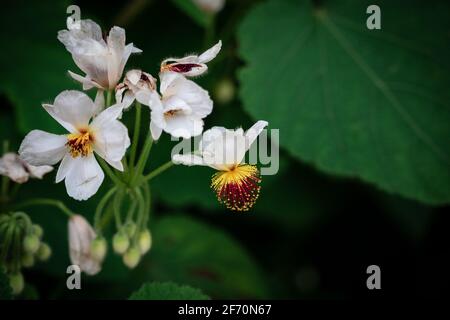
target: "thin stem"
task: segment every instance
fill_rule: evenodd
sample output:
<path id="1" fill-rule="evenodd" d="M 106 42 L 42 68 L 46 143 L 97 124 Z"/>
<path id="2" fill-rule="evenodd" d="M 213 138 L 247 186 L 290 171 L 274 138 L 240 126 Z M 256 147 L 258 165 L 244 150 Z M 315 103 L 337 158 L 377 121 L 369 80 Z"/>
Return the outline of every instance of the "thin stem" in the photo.
<path id="1" fill-rule="evenodd" d="M 106 162 L 103 158 L 99 157 L 97 157 L 97 159 L 101 166 L 108 176 L 114 183 L 115 184 L 119 186 L 123 185 L 123 182 L 115 175 Z"/>
<path id="2" fill-rule="evenodd" d="M 106 106 L 105 106 L 106 108 L 110 106 L 111 106 L 112 94 L 112 90 L 108 90 L 107 93 L 106 102 Z"/>
<path id="3" fill-rule="evenodd" d="M 25 207 L 40 205 L 45 206 L 52 206 L 57 208 L 68 216 L 69 218 L 75 214 L 61 201 L 53 199 L 45 198 L 36 198 L 34 199 L 28 200 L 19 204 L 13 207 L 16 209 L 19 209 Z"/>
<path id="4" fill-rule="evenodd" d="M 121 212 L 122 202 L 124 194 L 124 192 L 123 190 L 119 190 L 116 195 L 114 199 L 113 209 L 115 218 L 116 228 L 118 230 L 120 229 L 122 225 Z"/>
<path id="5" fill-rule="evenodd" d="M 143 220 L 143 224 L 146 228 L 147 227 L 151 212 L 151 195 L 150 188 L 148 184 L 149 183 L 144 183 L 144 192 L 145 206 L 146 210 L 145 215 Z"/>
<path id="6" fill-rule="evenodd" d="M 132 147 L 131 145 L 130 163 L 129 163 L 131 170 L 133 170 L 135 165 L 135 161 L 136 153 L 139 137 L 141 118 L 141 104 L 138 102 L 136 102 L 135 107 L 136 111 L 135 114 L 135 118 L 134 129 Z"/>
<path id="7" fill-rule="evenodd" d="M 101 231 L 100 221 L 101 215 L 106 204 L 110 197 L 116 192 L 117 188 L 118 187 L 114 187 L 108 191 L 103 197 L 100 201 L 96 209 L 95 215 L 94 218 L 94 228 L 99 231 L 100 229 Z"/>
<path id="8" fill-rule="evenodd" d="M 139 204 L 138 213 L 137 219 L 136 220 L 138 228 L 141 228 L 142 226 L 143 221 L 145 213 L 145 201 L 141 191 L 140 188 L 135 188 L 135 192 L 137 196 Z M 139 234 L 139 232 L 136 232 L 133 240 L 136 242 Z"/>
<path id="9" fill-rule="evenodd" d="M 136 182 L 137 182 L 145 167 L 149 154 L 150 153 L 153 141 L 150 135 L 148 135 L 142 152 L 135 169 L 136 169 L 132 178 L 131 185 L 134 186 Z"/>
<path id="10" fill-rule="evenodd" d="M 151 172 L 147 175 L 143 177 L 142 182 L 143 183 L 145 183 L 149 181 L 163 172 L 173 166 L 174 163 L 171 161 L 169 161 L 167 162 Z"/>

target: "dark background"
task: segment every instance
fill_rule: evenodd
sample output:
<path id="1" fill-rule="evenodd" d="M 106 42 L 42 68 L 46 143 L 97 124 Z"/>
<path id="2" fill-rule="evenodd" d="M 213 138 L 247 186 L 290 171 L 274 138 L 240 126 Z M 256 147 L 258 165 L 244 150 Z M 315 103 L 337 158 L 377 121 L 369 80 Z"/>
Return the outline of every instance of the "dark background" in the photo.
<path id="1" fill-rule="evenodd" d="M 212 171 L 206 168 L 177 167 L 157 179 L 152 187 L 154 208 L 150 223 L 155 245 L 136 270 L 128 271 L 111 251 L 100 276 L 84 277 L 81 291 L 68 291 L 65 287 L 65 268 L 68 264 L 66 219 L 52 208 L 31 208 L 27 211 L 34 221 L 41 223 L 45 230 L 45 237 L 54 250 L 51 260 L 25 272 L 27 287 L 22 298 L 61 299 L 83 299 L 126 298 L 144 282 L 168 280 L 197 287 L 213 298 L 305 298 L 309 299 L 326 298 L 338 299 L 368 297 L 443 297 L 449 288 L 449 258 L 448 207 L 442 204 L 432 206 L 383 191 L 359 179 L 324 173 L 308 162 L 303 161 L 282 148 L 280 172 L 276 176 L 264 177 L 259 201 L 251 212 L 242 214 L 227 211 L 217 203 L 209 186 Z M 216 102 L 215 110 L 206 122 L 206 128 L 216 125 L 247 128 L 255 121 L 245 110 L 237 93 L 240 85 L 235 72 L 246 63 L 237 54 L 239 43 L 234 33 L 241 20 L 259 1 L 230 1 L 216 19 L 216 36 L 208 42 L 204 28 L 170 1 L 142 1 L 129 2 L 119 1 L 77 1 L 84 18 L 92 18 L 106 30 L 119 22 L 126 28 L 128 42 L 132 42 L 144 51 L 142 55 L 130 57 L 126 70 L 136 67 L 156 75 L 160 61 L 169 56 L 201 51 L 221 37 L 224 42 L 223 59 L 211 64 L 209 73 L 197 81 L 209 90 Z M 1 139 L 9 139 L 13 149 L 17 149 L 23 136 L 31 129 L 36 128 L 57 132 L 58 128 L 39 106 L 42 101 L 50 101 L 63 89 L 82 89 L 66 75 L 67 69 L 78 71 L 63 46 L 56 38 L 57 31 L 65 27 L 65 3 L 57 1 L 8 2 L 2 10 L 1 34 L 2 48 L 0 129 Z M 100 197 L 110 185 L 105 181 L 98 195 L 81 204 L 68 198 L 62 184 L 54 185 L 54 173 L 42 181 L 32 181 L 23 186 L 16 202 L 36 195 L 63 199 L 70 208 L 90 218 Z M 153 168 L 169 159 L 170 143 L 166 137 L 152 149 L 149 167 Z M 366 287 L 366 268 L 373 263 L 381 267 L 381 291 L 369 291 Z M 232 82 L 237 90 L 234 99 L 225 103 L 218 102 L 215 93 L 222 79 Z M 138 14 L 124 15 L 133 3 L 138 7 Z M 280 127 L 280 140 L 289 139 Z M 125 114 L 124 121 L 130 123 L 133 115 Z"/>

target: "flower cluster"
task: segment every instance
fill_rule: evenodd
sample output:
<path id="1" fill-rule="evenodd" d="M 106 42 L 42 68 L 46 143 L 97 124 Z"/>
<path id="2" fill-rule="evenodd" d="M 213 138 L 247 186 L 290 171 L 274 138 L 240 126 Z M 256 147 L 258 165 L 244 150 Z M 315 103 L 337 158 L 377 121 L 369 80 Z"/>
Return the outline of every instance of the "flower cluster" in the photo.
<path id="1" fill-rule="evenodd" d="M 85 92 L 74 90 L 66 90 L 57 95 L 52 104 L 42 104 L 46 112 L 68 132 L 64 134 L 55 134 L 35 129 L 26 135 L 19 148 L 19 155 L 7 154 L 0 161 L 0 172 L 19 182 L 27 181 L 28 177 L 40 177 L 60 162 L 56 175 L 56 183 L 64 181 L 68 196 L 78 200 L 86 200 L 96 194 L 103 182 L 106 174 L 114 185 L 103 196 L 98 204 L 92 225 L 82 216 L 72 212 L 60 202 L 50 200 L 34 202 L 38 204 L 55 205 L 69 216 L 68 232 L 71 261 L 88 274 L 95 274 L 100 271 L 108 247 L 103 231 L 112 216 L 116 230 L 111 243 L 115 252 L 122 256 L 124 264 L 133 269 L 144 254 L 151 249 L 152 239 L 148 224 L 151 204 L 149 180 L 175 164 L 208 166 L 218 171 L 213 175 L 211 186 L 216 193 L 218 200 L 231 210 L 244 211 L 251 209 L 259 194 L 261 177 L 258 168 L 254 165 L 246 164 L 244 160 L 247 151 L 268 123 L 261 120 L 245 132 L 240 128 L 232 130 L 216 126 L 204 132 L 204 120 L 213 110 L 213 102 L 208 92 L 191 79 L 205 73 L 208 69 L 208 64 L 219 54 L 222 44 L 221 40 L 200 55 L 191 55 L 179 58 L 172 57 L 162 60 L 157 77 L 138 69 L 128 70 L 123 77 L 127 61 L 132 54 L 143 52 L 131 43 L 126 45 L 125 30 L 119 27 L 113 27 L 105 38 L 98 24 L 90 20 L 82 20 L 69 25 L 67 30 L 59 31 L 57 37 L 71 54 L 82 75 L 69 71 L 71 77 L 82 84 L 83 90 L 96 89 L 95 99 L 91 99 Z M 174 154 L 169 162 L 148 174 L 143 174 L 153 142 L 159 139 L 164 132 L 174 138 L 187 139 L 201 135 L 198 151 L 188 154 Z M 150 116 L 148 133 L 138 152 L 142 106 L 147 106 Z M 135 117 L 132 140 L 127 128 L 122 122 L 123 113 L 134 105 Z"/>

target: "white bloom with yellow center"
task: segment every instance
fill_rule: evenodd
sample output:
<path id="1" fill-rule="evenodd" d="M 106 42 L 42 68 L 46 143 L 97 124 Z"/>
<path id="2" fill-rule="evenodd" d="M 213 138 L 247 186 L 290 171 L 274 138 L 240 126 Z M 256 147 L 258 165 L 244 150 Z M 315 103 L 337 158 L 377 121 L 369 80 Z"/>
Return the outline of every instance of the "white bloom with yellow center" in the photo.
<path id="1" fill-rule="evenodd" d="M 95 157 L 94 152 L 117 170 L 124 171 L 121 161 L 130 143 L 127 129 L 117 118 L 121 115 L 123 107 L 119 104 L 113 105 L 94 117 L 97 107 L 94 103 L 85 93 L 77 91 L 64 91 L 56 97 L 53 105 L 44 104 L 43 106 L 48 113 L 71 134 L 57 135 L 38 130 L 31 131 L 24 139 L 19 150 L 20 157 L 29 164 L 37 166 L 46 165 L 53 165 L 61 161 L 56 177 L 56 183 L 64 180 L 68 194 L 76 200 L 86 200 L 97 192 L 104 178 L 104 174 Z"/>
<path id="2" fill-rule="evenodd" d="M 19 156 L 15 153 L 10 152 L 3 155 L 0 159 L 0 174 L 8 177 L 15 182 L 21 184 L 27 182 L 30 177 L 40 179 L 47 173 L 52 171 L 53 167 L 48 165 L 38 166 L 34 166 L 27 163 L 21 159 L 20 160 Z"/>
<path id="3" fill-rule="evenodd" d="M 198 76 L 206 72 L 208 68 L 206 64 L 215 58 L 220 51 L 222 46 L 222 42 L 220 41 L 209 49 L 200 55 L 193 55 L 187 56 L 183 58 L 169 58 L 162 61 L 160 70 L 162 72 L 167 71 L 171 71 L 179 73 L 189 77 Z"/>
<path id="4" fill-rule="evenodd" d="M 173 155 L 172 160 L 175 164 L 181 164 L 190 166 L 195 165 L 208 166 L 220 171 L 213 175 L 211 186 L 215 191 L 220 202 L 225 204 L 230 210 L 247 211 L 252 207 L 258 197 L 260 188 L 259 184 L 260 180 L 260 176 L 259 171 L 256 166 L 243 163 L 244 158 L 246 153 L 262 131 L 269 124 L 265 121 L 259 121 L 244 133 L 242 128 L 231 130 L 221 127 L 214 127 L 204 132 L 199 145 L 199 151 L 195 153 L 182 155 L 180 154 Z"/>
<path id="5" fill-rule="evenodd" d="M 150 106 L 151 110 L 151 119 L 150 128 L 153 139 L 158 140 L 163 130 L 168 133 L 177 138 L 181 137 L 186 139 L 202 134 L 204 124 L 203 119 L 212 112 L 213 104 L 208 92 L 192 81 L 187 79 L 179 73 L 168 71 L 160 73 L 160 88 L 161 98 L 155 91 L 146 104 Z"/>
<path id="6" fill-rule="evenodd" d="M 75 64 L 87 75 L 83 77 L 70 71 L 69 74 L 76 80 L 82 83 L 85 90 L 95 87 L 104 90 L 114 89 L 121 77 L 126 63 L 129 57 L 133 53 L 138 53 L 143 52 L 131 43 L 127 45 L 125 43 L 125 30 L 116 26 L 111 29 L 107 38 L 103 40 L 101 28 L 97 24 L 91 20 L 80 20 L 79 23 L 72 23 L 69 30 L 62 30 L 58 32 L 58 38 L 72 55 Z"/>
<path id="7" fill-rule="evenodd" d="M 69 252 L 71 263 L 80 267 L 81 271 L 85 272 L 86 274 L 93 275 L 97 273 L 101 270 L 101 261 L 97 259 L 92 255 L 91 248 L 91 244 L 97 236 L 94 230 L 87 220 L 82 215 L 74 215 L 70 217 L 68 224 Z"/>

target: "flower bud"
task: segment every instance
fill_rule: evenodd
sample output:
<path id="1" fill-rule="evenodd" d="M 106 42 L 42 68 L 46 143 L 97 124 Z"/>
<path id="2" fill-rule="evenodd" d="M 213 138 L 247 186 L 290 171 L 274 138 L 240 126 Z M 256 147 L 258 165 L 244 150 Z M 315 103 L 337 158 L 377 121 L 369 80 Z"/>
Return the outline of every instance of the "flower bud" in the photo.
<path id="1" fill-rule="evenodd" d="M 32 227 L 32 231 L 34 235 L 35 234 L 40 240 L 42 238 L 43 234 L 43 230 L 41 226 L 36 224 L 35 223 Z"/>
<path id="2" fill-rule="evenodd" d="M 98 237 L 92 241 L 91 246 L 91 254 L 93 258 L 99 261 L 102 261 L 106 255 L 107 249 L 107 243 L 104 237 Z"/>
<path id="3" fill-rule="evenodd" d="M 90 275 L 93 275 L 97 273 L 101 270 L 101 261 L 94 258 L 91 252 L 91 244 L 96 237 L 96 234 L 92 227 L 84 217 L 80 215 L 74 215 L 69 220 L 68 228 L 69 242 L 69 251 L 72 264 L 79 266 L 82 271 Z"/>
<path id="4" fill-rule="evenodd" d="M 216 100 L 221 104 L 226 104 L 232 101 L 235 95 L 235 85 L 230 79 L 226 78 L 219 81 L 219 82 L 215 88 L 214 93 Z"/>
<path id="5" fill-rule="evenodd" d="M 131 238 L 133 237 L 135 233 L 137 228 L 135 223 L 131 222 L 130 222 L 126 224 L 124 228 L 125 228 L 125 232 L 126 232 L 129 238 Z"/>
<path id="6" fill-rule="evenodd" d="M 39 248 L 40 244 L 40 241 L 38 236 L 34 234 L 29 234 L 27 235 L 26 235 L 23 241 L 23 245 L 25 252 L 29 253 L 30 254 L 35 254 Z"/>
<path id="7" fill-rule="evenodd" d="M 50 258 L 52 251 L 49 245 L 45 243 L 41 243 L 41 244 L 38 250 L 37 255 L 38 259 L 42 261 L 46 261 Z"/>
<path id="8" fill-rule="evenodd" d="M 126 233 L 124 232 L 119 232 L 113 236 L 113 247 L 114 251 L 118 254 L 124 254 L 127 250 L 129 247 L 130 242 L 128 237 Z"/>
<path id="9" fill-rule="evenodd" d="M 33 266 L 35 261 L 34 256 L 32 254 L 25 252 L 21 259 L 21 263 L 23 267 L 29 268 Z"/>
<path id="10" fill-rule="evenodd" d="M 21 293 L 24 287 L 24 280 L 23 275 L 19 272 L 12 274 L 9 276 L 9 280 L 10 286 L 12 289 L 12 293 L 15 295 L 17 295 Z"/>
<path id="11" fill-rule="evenodd" d="M 152 243 L 152 239 L 150 231 L 147 229 L 139 233 L 138 242 L 139 249 L 142 255 L 146 253 L 150 250 Z"/>
<path id="12" fill-rule="evenodd" d="M 123 256 L 123 261 L 126 266 L 131 269 L 135 268 L 139 262 L 140 260 L 141 255 L 139 249 L 135 247 L 132 247 L 128 249 L 128 250 Z"/>

